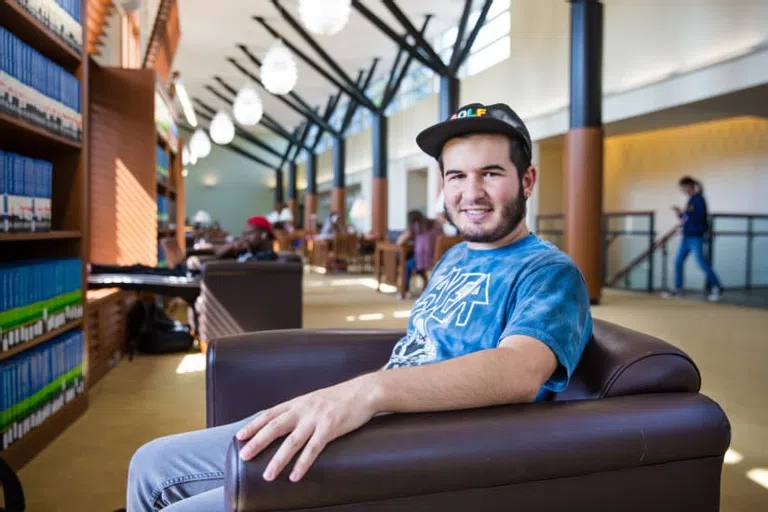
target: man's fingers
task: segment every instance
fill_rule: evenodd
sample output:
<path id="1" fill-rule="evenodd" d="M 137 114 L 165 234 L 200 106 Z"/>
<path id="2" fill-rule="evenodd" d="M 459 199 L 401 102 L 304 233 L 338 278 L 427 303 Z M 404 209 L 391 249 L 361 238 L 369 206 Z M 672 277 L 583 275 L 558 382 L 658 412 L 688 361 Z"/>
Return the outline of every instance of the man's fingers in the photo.
<path id="1" fill-rule="evenodd" d="M 296 419 L 294 414 L 287 412 L 270 421 L 257 432 L 240 451 L 240 456 L 242 460 L 249 460 L 254 457 L 276 439 L 292 431 L 296 424 Z"/>
<path id="2" fill-rule="evenodd" d="M 312 435 L 314 431 L 314 425 L 309 422 L 299 424 L 296 428 L 283 442 L 268 465 L 263 475 L 264 479 L 268 481 L 274 480 L 281 472 L 293 457 L 305 444 Z"/>
<path id="3" fill-rule="evenodd" d="M 297 482 L 303 477 L 325 447 L 331 440 L 328 429 L 316 429 L 314 433 L 302 452 L 295 465 L 290 475 L 291 482 Z"/>
<path id="4" fill-rule="evenodd" d="M 270 421 L 279 416 L 283 412 L 283 408 L 274 408 L 263 412 L 256 417 L 250 422 L 239 430 L 236 435 L 238 440 L 243 441 L 251 438 L 265 425 Z"/>

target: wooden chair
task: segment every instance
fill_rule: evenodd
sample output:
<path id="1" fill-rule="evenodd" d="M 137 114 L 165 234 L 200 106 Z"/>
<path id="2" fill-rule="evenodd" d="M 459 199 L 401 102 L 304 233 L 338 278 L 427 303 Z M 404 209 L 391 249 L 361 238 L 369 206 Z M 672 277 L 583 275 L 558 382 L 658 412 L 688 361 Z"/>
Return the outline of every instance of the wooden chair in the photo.
<path id="1" fill-rule="evenodd" d="M 433 267 L 437 264 L 442 257 L 450 248 L 464 240 L 461 236 L 455 236 L 439 235 L 436 240 L 435 247 L 435 254 L 433 263 Z"/>
<path id="2" fill-rule="evenodd" d="M 385 284 L 396 287 L 400 297 L 404 297 L 406 292 L 406 282 L 405 263 L 407 259 L 408 251 L 408 247 L 390 242 L 378 241 L 376 245 L 374 256 L 374 266 L 377 283 L 377 291 L 381 292 L 380 288 L 382 284 Z"/>

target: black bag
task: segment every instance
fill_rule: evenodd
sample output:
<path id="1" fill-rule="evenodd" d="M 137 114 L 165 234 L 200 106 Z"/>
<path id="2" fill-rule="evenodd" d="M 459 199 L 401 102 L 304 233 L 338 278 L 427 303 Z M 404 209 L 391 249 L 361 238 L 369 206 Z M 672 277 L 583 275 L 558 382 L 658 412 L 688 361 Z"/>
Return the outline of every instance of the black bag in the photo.
<path id="1" fill-rule="evenodd" d="M 146 354 L 163 354 L 189 351 L 192 347 L 194 341 L 189 326 L 174 321 L 167 316 L 162 308 L 158 307 L 155 302 L 137 302 L 128 313 L 128 331 L 130 343 L 129 351 L 132 358 L 135 348 Z"/>

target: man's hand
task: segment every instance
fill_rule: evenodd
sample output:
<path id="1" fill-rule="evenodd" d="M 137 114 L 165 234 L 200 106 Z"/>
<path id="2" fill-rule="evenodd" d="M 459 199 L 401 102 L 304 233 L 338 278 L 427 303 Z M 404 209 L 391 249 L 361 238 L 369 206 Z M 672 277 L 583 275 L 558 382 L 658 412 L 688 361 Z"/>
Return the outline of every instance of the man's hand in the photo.
<path id="1" fill-rule="evenodd" d="M 376 412 L 373 402 L 373 375 L 365 375 L 355 379 L 301 396 L 265 411 L 237 433 L 237 439 L 242 441 L 250 439 L 240 452 L 241 459 L 250 460 L 281 436 L 288 435 L 268 465 L 263 476 L 269 482 L 275 479 L 299 450 L 303 450 L 290 475 L 290 481 L 297 482 L 304 476 L 311 465 L 328 443 L 366 424 Z"/>

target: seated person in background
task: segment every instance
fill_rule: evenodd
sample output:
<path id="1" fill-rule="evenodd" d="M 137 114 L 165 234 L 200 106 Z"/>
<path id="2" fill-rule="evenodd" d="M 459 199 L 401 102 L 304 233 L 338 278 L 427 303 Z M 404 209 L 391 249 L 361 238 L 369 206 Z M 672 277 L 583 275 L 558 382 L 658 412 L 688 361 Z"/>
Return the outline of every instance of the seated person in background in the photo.
<path id="1" fill-rule="evenodd" d="M 428 281 L 426 271 L 430 269 L 434 261 L 436 239 L 443 229 L 440 223 L 426 218 L 419 210 L 413 210 L 408 213 L 407 228 L 399 237 L 396 243 L 402 245 L 413 241 L 413 253 L 406 262 L 405 273 L 405 291 L 409 294 L 411 277 L 415 273 L 423 279 L 424 285 Z"/>
<path id="2" fill-rule="evenodd" d="M 333 239 L 336 233 L 343 233 L 344 230 L 342 228 L 339 221 L 340 220 L 338 212 L 332 211 L 329 216 L 323 224 L 319 233 L 314 237 L 320 239 Z"/>
<path id="3" fill-rule="evenodd" d="M 438 160 L 443 178 L 447 218 L 458 228 L 465 241 L 452 247 L 437 265 L 423 295 L 414 303 L 405 336 L 396 344 L 386 365 L 380 370 L 305 394 L 232 424 L 158 439 L 138 449 L 130 464 L 127 490 L 128 512 L 140 512 L 169 508 L 175 512 L 198 511 L 216 512 L 225 510 L 224 480 L 226 456 L 234 435 L 245 444 L 238 455 L 247 462 L 280 438 L 279 447 L 262 474 L 267 483 L 280 477 L 285 492 L 291 492 L 284 482 L 298 482 L 308 473 L 315 487 L 321 488 L 323 474 L 312 474 L 310 467 L 328 444 L 361 427 L 381 413 L 407 413 L 458 410 L 545 400 L 566 388 L 593 332 L 587 285 L 573 261 L 554 246 L 530 233 L 525 221 L 526 202 L 536 182 L 536 170 L 531 164 L 531 139 L 522 121 L 507 105 L 472 105 L 464 106 L 457 115 L 420 133 L 416 141 L 424 151 Z"/>
<path id="4" fill-rule="evenodd" d="M 277 255 L 273 248 L 275 237 L 271 224 L 264 216 L 252 216 L 247 222 L 241 238 L 231 243 L 222 246 L 216 249 L 215 253 L 216 259 L 235 259 L 239 262 L 254 261 L 272 261 L 277 260 Z"/>

